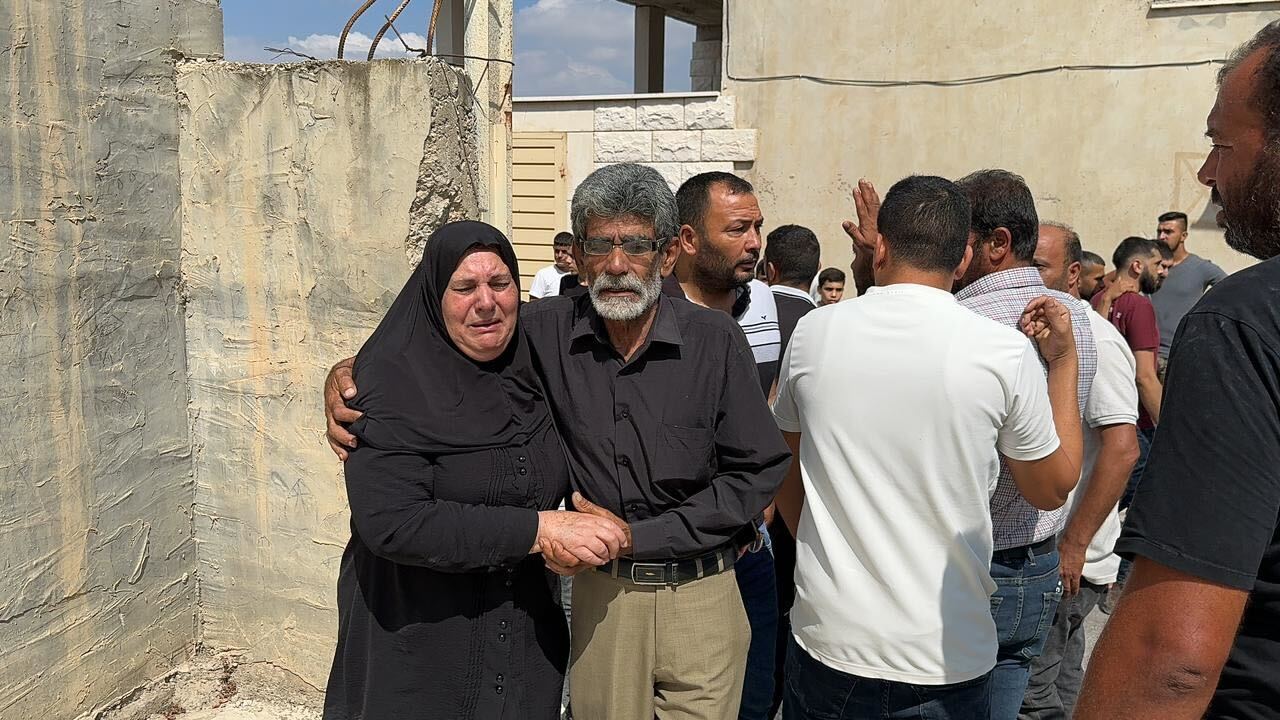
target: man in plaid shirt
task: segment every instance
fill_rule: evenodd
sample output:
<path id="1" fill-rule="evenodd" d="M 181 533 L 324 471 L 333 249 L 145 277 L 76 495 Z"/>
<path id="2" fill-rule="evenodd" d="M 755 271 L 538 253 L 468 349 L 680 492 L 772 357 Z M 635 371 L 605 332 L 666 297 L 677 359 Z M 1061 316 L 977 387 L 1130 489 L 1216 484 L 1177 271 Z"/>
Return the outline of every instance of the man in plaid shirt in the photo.
<path id="1" fill-rule="evenodd" d="M 1003 461 L 997 488 L 991 500 L 994 544 L 991 572 L 998 589 L 991 599 L 1000 645 L 992 676 L 992 719 L 1011 720 L 1017 717 L 1029 678 L 1030 664 L 1042 651 L 1062 593 L 1056 537 L 1066 523 L 1067 510 L 1040 511 L 1031 506 L 1018 491 Z M 1030 300 L 1046 295 L 1053 297 L 1071 310 L 1079 367 L 1078 400 L 1083 415 L 1097 365 L 1096 349 L 1085 307 L 1066 294 L 1046 288 L 1032 259 L 1038 242 L 1038 219 L 1032 195 L 1023 178 L 1004 170 L 980 170 L 956 182 L 972 204 L 970 239 L 974 258 L 953 289 L 959 302 L 970 310 L 1014 328 Z"/>

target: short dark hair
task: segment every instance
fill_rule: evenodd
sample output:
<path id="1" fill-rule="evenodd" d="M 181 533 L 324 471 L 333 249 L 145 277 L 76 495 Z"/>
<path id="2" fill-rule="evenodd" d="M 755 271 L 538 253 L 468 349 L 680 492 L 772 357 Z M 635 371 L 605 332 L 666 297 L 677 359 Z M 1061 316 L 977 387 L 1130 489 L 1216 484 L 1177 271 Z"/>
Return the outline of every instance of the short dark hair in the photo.
<path id="1" fill-rule="evenodd" d="M 884 198 L 878 216 L 878 229 L 895 260 L 922 270 L 952 272 L 962 262 L 967 246 L 970 222 L 970 205 L 960 188 L 950 181 L 936 176 L 913 175 L 899 181 L 890 188 Z"/>
<path id="2" fill-rule="evenodd" d="M 800 225 L 788 224 L 774 229 L 768 234 L 762 262 L 773 264 L 779 274 L 779 282 L 790 284 L 806 284 L 811 283 L 819 268 L 821 251 L 819 241 L 811 230 Z"/>
<path id="3" fill-rule="evenodd" d="M 1032 194 L 1024 179 L 1015 173 L 999 169 L 987 169 L 972 173 L 955 182 L 965 194 L 971 206 L 970 230 L 982 238 L 989 238 L 998 227 L 1005 227 L 1012 236 L 1011 250 L 1015 258 L 1020 261 L 1029 262 L 1033 260 L 1038 238 L 1039 223 Z"/>
<path id="4" fill-rule="evenodd" d="M 1103 257 L 1091 251 L 1083 250 L 1081 256 L 1081 263 L 1087 265 L 1099 265 L 1105 267 L 1106 263 Z"/>
<path id="5" fill-rule="evenodd" d="M 559 232 L 554 236 L 553 243 L 553 247 L 568 247 L 572 245 L 574 237 L 571 232 Z"/>
<path id="6" fill-rule="evenodd" d="M 1117 270 L 1124 268 L 1136 257 L 1147 257 L 1153 252 L 1158 253 L 1162 243 L 1150 238 L 1135 236 L 1131 236 L 1126 238 L 1118 245 L 1113 253 L 1112 260 L 1114 265 Z"/>
<path id="7" fill-rule="evenodd" d="M 1174 256 L 1174 251 L 1165 244 L 1165 243 L 1157 241 L 1157 245 L 1162 258 L 1166 260 L 1171 260 Z"/>
<path id="8" fill-rule="evenodd" d="M 1158 223 L 1177 221 L 1181 223 L 1184 230 L 1188 228 L 1188 217 L 1185 213 L 1178 211 L 1169 211 L 1158 216 Z"/>
<path id="9" fill-rule="evenodd" d="M 1246 58 L 1258 51 L 1265 50 L 1267 55 L 1258 69 L 1253 96 L 1250 100 L 1250 105 L 1263 116 L 1263 126 L 1268 145 L 1280 138 L 1280 19 L 1265 26 L 1248 41 L 1235 49 L 1218 73 L 1217 82 L 1220 87 L 1228 75 L 1238 68 Z"/>
<path id="10" fill-rule="evenodd" d="M 703 224 L 708 206 L 711 188 L 719 184 L 725 185 L 731 195 L 748 194 L 754 193 L 754 188 L 749 182 L 731 173 L 714 171 L 694 175 L 684 182 L 676 192 L 676 200 L 679 224 L 691 226 L 701 234 L 705 229 Z"/>
<path id="11" fill-rule="evenodd" d="M 818 273 L 818 283 L 819 287 L 827 283 L 832 282 L 844 284 L 846 281 L 846 274 L 841 270 L 834 267 L 829 267 Z"/>

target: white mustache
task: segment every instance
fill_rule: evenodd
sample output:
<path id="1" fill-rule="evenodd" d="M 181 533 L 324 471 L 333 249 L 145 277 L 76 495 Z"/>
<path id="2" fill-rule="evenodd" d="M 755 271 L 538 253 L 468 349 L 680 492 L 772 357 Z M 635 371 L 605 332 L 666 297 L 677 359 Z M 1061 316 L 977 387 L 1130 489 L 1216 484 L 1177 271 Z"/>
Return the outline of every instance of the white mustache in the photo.
<path id="1" fill-rule="evenodd" d="M 644 286 L 641 280 L 633 274 L 619 276 L 609 275 L 605 274 L 598 277 L 593 285 L 597 291 L 610 290 L 619 290 L 639 293 L 643 291 Z"/>

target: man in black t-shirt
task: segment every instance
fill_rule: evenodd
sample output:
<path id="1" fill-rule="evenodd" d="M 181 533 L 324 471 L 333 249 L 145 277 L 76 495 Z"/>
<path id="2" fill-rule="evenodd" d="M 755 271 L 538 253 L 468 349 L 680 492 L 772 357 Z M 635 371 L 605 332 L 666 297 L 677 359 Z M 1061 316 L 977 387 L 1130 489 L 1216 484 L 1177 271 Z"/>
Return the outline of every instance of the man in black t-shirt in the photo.
<path id="1" fill-rule="evenodd" d="M 1212 189 L 1228 244 L 1265 262 L 1220 281 L 1182 320 L 1172 346 L 1160 426 L 1116 551 L 1134 557 L 1133 572 L 1090 664 L 1075 717 L 1090 720 L 1098 718 L 1280 718 L 1280 438 L 1280 21 L 1275 21 L 1235 52 L 1220 73 L 1218 99 L 1207 120 L 1212 147 L 1198 178 Z"/>
<path id="2" fill-rule="evenodd" d="M 800 318 L 818 306 L 808 292 L 819 269 L 820 257 L 820 244 L 813 232 L 807 228 L 797 225 L 782 225 L 768 233 L 763 260 L 767 281 L 775 298 L 782 341 L 781 351 L 785 352 L 791 334 Z"/>

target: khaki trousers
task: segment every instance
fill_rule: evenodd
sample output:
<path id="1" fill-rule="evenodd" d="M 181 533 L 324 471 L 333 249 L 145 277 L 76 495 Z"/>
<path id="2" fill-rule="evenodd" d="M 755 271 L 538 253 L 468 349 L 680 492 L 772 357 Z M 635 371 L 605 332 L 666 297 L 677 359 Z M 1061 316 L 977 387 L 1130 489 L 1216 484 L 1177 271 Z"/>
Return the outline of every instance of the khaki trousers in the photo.
<path id="1" fill-rule="evenodd" d="M 571 625 L 570 703 L 575 720 L 735 720 L 738 716 L 751 631 L 732 570 L 675 587 L 635 585 L 591 569 L 574 576 Z"/>

